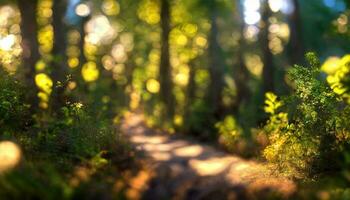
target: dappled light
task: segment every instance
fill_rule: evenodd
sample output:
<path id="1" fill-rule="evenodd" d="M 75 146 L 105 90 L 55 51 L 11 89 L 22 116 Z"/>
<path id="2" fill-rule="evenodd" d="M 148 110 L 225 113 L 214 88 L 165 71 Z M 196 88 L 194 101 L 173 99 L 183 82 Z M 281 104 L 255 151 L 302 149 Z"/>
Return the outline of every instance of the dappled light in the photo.
<path id="1" fill-rule="evenodd" d="M 203 147 L 199 145 L 194 145 L 190 146 L 187 146 L 179 148 L 177 148 L 174 152 L 174 153 L 176 156 L 185 157 L 194 157 L 199 156 L 202 152 L 203 154 Z"/>
<path id="2" fill-rule="evenodd" d="M 259 199 L 350 199 L 350 2 L 346 0 L 141 0 L 0 0 L 0 199 L 136 199 L 197 199 L 238 199 L 242 200 Z"/>
<path id="3" fill-rule="evenodd" d="M 13 168 L 19 164 L 22 155 L 20 147 L 16 144 L 10 141 L 1 141 L 0 144 L 0 161 L 1 159 L 0 168 L 0 174 L 4 172 Z"/>
<path id="4" fill-rule="evenodd" d="M 221 158 L 211 158 L 213 159 L 201 160 L 191 160 L 190 159 L 189 164 L 199 175 L 204 176 L 214 176 L 224 172 L 230 167 L 230 163 L 233 162 L 229 159 Z"/>

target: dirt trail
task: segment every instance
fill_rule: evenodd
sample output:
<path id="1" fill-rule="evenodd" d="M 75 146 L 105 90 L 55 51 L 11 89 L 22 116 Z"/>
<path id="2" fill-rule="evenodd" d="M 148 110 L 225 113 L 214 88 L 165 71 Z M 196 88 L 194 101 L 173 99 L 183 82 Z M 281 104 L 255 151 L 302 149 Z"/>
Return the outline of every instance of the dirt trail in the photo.
<path id="1" fill-rule="evenodd" d="M 121 129 L 135 147 L 142 152 L 144 152 L 146 169 L 151 175 L 142 175 L 142 180 L 147 183 L 143 190 L 141 195 L 136 195 L 135 198 L 150 199 L 246 199 L 256 199 L 287 198 L 292 197 L 296 189 L 295 184 L 290 180 L 272 175 L 271 171 L 263 164 L 252 161 L 245 160 L 239 157 L 228 154 L 209 146 L 198 143 L 185 139 L 181 139 L 147 128 L 144 123 L 142 115 L 133 114 L 129 114 L 125 119 Z M 141 185 L 136 178 L 136 185 Z"/>

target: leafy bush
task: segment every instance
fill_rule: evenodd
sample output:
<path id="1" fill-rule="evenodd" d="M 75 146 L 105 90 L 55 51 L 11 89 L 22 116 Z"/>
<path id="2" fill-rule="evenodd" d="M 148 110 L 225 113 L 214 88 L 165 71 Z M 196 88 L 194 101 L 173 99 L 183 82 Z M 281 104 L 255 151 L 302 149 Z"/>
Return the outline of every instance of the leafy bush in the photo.
<path id="1" fill-rule="evenodd" d="M 70 188 L 62 175 L 58 173 L 57 169 L 53 165 L 48 163 L 38 162 L 32 163 L 28 162 L 12 172 L 0 175 L 0 194 L 1 198 L 8 199 L 67 199 L 70 192 Z"/>
<path id="2" fill-rule="evenodd" d="M 306 174 L 314 174 L 323 171 L 339 169 L 341 162 L 342 151 L 347 147 L 349 143 L 347 139 L 350 132 L 349 125 L 350 120 L 347 114 L 349 109 L 344 103 L 332 90 L 326 82 L 320 79 L 319 63 L 317 57 L 313 54 L 309 53 L 307 56 L 311 67 L 296 66 L 290 70 L 289 75 L 295 86 L 295 93 L 284 100 L 283 102 L 278 100 L 276 96 L 270 93 L 266 93 L 266 102 L 265 111 L 271 115 L 265 127 L 265 131 L 268 133 L 270 144 L 264 151 L 264 155 L 266 159 L 277 164 L 282 168 L 290 172 L 300 172 Z"/>
<path id="3" fill-rule="evenodd" d="M 0 70 L 0 134 L 8 134 L 12 135 L 13 134 L 20 129 L 24 127 L 28 117 L 28 106 L 24 102 L 24 90 L 20 83 L 11 76 L 4 71 Z"/>
<path id="4" fill-rule="evenodd" d="M 81 157 L 91 157 L 104 150 L 110 149 L 116 143 L 116 133 L 113 128 L 106 119 L 95 117 L 97 114 L 90 114 L 84 106 L 80 103 L 72 103 L 62 108 L 62 117 L 57 119 L 55 117 L 52 122 L 48 124 L 48 128 L 42 130 L 40 134 L 40 141 L 42 150 L 54 153 L 64 153 L 68 156 Z"/>
<path id="5" fill-rule="evenodd" d="M 348 103 L 350 103 L 350 85 L 349 87 L 350 81 L 350 55 L 347 55 L 340 59 L 337 59 L 337 57 L 335 61 L 329 61 L 332 63 L 326 62 L 322 67 L 323 71 L 324 71 L 328 74 L 327 78 L 327 81 L 331 87 L 334 92 L 335 93 L 340 96 Z"/>
<path id="6" fill-rule="evenodd" d="M 238 125 L 234 117 L 232 116 L 226 116 L 223 121 L 216 123 L 215 126 L 217 128 L 220 135 L 219 138 L 219 142 L 224 145 L 226 149 L 232 152 L 234 152 L 236 145 L 239 141 L 240 140 L 242 135 L 241 136 L 242 131 L 240 127 Z"/>

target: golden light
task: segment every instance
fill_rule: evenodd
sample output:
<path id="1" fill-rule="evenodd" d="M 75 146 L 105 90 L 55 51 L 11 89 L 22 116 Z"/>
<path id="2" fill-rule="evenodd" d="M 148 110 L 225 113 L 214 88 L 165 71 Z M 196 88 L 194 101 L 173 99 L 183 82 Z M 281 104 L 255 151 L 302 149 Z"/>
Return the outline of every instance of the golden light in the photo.
<path id="1" fill-rule="evenodd" d="M 52 25 L 47 25 L 40 29 L 38 33 L 38 41 L 40 45 L 40 52 L 43 54 L 48 53 L 52 50 L 53 46 L 53 38 L 54 36 L 53 29 Z"/>
<path id="2" fill-rule="evenodd" d="M 99 71 L 95 62 L 92 62 L 90 61 L 83 65 L 82 69 L 81 73 L 82 72 L 83 79 L 87 82 L 92 82 L 96 81 L 99 77 Z"/>
<path id="3" fill-rule="evenodd" d="M 128 57 L 127 56 L 125 48 L 122 44 L 117 44 L 115 45 L 114 45 L 111 51 L 111 55 L 112 55 L 116 62 L 121 63 L 122 63 L 126 62 Z"/>
<path id="4" fill-rule="evenodd" d="M 117 36 L 117 32 L 111 24 L 107 17 L 103 15 L 98 15 L 96 16 L 95 16 L 86 24 L 85 29 L 87 33 L 86 40 L 88 42 L 95 45 L 102 43 L 103 44 L 108 43 L 112 40 Z"/>
<path id="5" fill-rule="evenodd" d="M 16 39 L 15 35 L 11 34 L 4 37 L 1 37 L 0 40 L 0 49 L 4 51 L 10 51 L 14 45 L 16 41 Z"/>
<path id="6" fill-rule="evenodd" d="M 22 153 L 20 147 L 16 144 L 10 141 L 1 141 L 0 144 L 0 173 L 4 172 L 13 168 L 20 162 Z"/>
<path id="7" fill-rule="evenodd" d="M 120 75 L 124 72 L 125 68 L 125 65 L 123 64 L 118 64 L 114 66 L 113 69 L 113 73 L 115 74 L 119 74 Z"/>
<path id="8" fill-rule="evenodd" d="M 78 46 L 76 45 L 71 45 L 67 47 L 66 51 L 66 55 L 70 57 L 79 57 L 80 53 L 80 50 Z"/>
<path id="9" fill-rule="evenodd" d="M 38 92 L 37 96 L 38 96 L 40 100 L 44 102 L 48 102 L 49 100 L 49 95 L 43 92 Z"/>
<path id="10" fill-rule="evenodd" d="M 39 25 L 44 26 L 42 25 L 46 25 L 50 23 L 51 19 L 53 13 L 52 8 L 53 1 L 51 0 L 41 0 L 38 2 L 37 17 L 37 18 Z"/>
<path id="11" fill-rule="evenodd" d="M 158 3 L 154 1 L 143 0 L 140 4 L 137 12 L 139 18 L 147 23 L 152 25 L 157 24 L 160 22 L 160 17 L 159 12 L 160 14 L 160 9 Z"/>
<path id="12" fill-rule="evenodd" d="M 158 64 L 157 63 L 159 62 L 160 58 L 160 51 L 156 49 L 154 49 L 149 53 L 149 57 L 148 55 L 150 62 Z"/>
<path id="13" fill-rule="evenodd" d="M 114 57 L 108 56 L 110 55 L 106 55 L 102 57 L 102 63 L 104 68 L 109 71 L 109 70 L 113 69 L 114 65 L 115 67 L 115 62 L 113 58 Z"/>
<path id="14" fill-rule="evenodd" d="M 183 117 L 180 115 L 175 115 L 174 118 L 174 124 L 178 126 L 181 126 L 183 123 Z"/>
<path id="15" fill-rule="evenodd" d="M 177 156 L 184 157 L 194 157 L 198 156 L 203 153 L 203 147 L 200 145 L 189 145 L 191 146 L 187 146 L 179 148 L 174 150 L 174 154 Z"/>
<path id="16" fill-rule="evenodd" d="M 45 8 L 40 11 L 42 16 L 46 18 L 50 18 L 51 17 L 53 13 L 52 9 L 48 8 Z"/>
<path id="17" fill-rule="evenodd" d="M 195 36 L 198 30 L 198 26 L 195 24 L 187 24 L 183 27 L 185 28 L 183 28 L 187 35 L 191 36 L 191 37 Z"/>
<path id="18" fill-rule="evenodd" d="M 286 23 L 282 23 L 281 25 L 280 23 L 279 29 L 278 36 L 282 38 L 283 40 L 288 41 L 290 37 L 290 28 L 288 24 Z"/>
<path id="19" fill-rule="evenodd" d="M 89 15 L 91 11 L 90 12 L 90 7 L 86 4 L 82 3 L 78 5 L 77 4 L 75 11 L 77 15 L 81 17 L 85 17 Z"/>
<path id="20" fill-rule="evenodd" d="M 36 63 L 35 68 L 37 71 L 41 71 L 45 69 L 46 67 L 46 63 L 42 60 L 40 60 Z"/>
<path id="21" fill-rule="evenodd" d="M 176 40 L 176 44 L 180 46 L 185 46 L 187 44 L 188 40 L 186 36 L 182 34 L 181 34 L 177 36 Z"/>
<path id="22" fill-rule="evenodd" d="M 107 15 L 111 16 L 115 16 L 119 14 L 120 12 L 120 7 L 119 3 L 115 0 L 104 0 L 101 7 L 103 12 Z"/>
<path id="23" fill-rule="evenodd" d="M 125 47 L 126 51 L 130 52 L 131 51 L 133 50 L 134 46 L 134 37 L 132 33 L 124 33 L 120 35 L 120 40 L 121 44 Z"/>
<path id="24" fill-rule="evenodd" d="M 130 96 L 131 100 L 129 105 L 131 109 L 134 109 L 138 108 L 141 98 L 140 93 L 135 91 L 131 93 Z"/>
<path id="25" fill-rule="evenodd" d="M 73 58 L 69 58 L 68 61 L 68 66 L 71 68 L 76 68 L 79 64 L 79 59 L 75 57 L 71 57 Z"/>
<path id="26" fill-rule="evenodd" d="M 263 64 L 262 60 L 260 56 L 256 54 L 248 54 L 244 56 L 245 63 L 249 71 L 256 76 L 259 77 L 261 76 L 263 68 Z"/>
<path id="27" fill-rule="evenodd" d="M 51 94 L 52 90 L 53 82 L 49 76 L 44 73 L 40 73 L 35 76 L 35 82 L 38 88 L 43 91 L 43 92 L 47 94 Z"/>
<path id="28" fill-rule="evenodd" d="M 326 73 L 329 74 L 334 74 L 339 68 L 340 66 L 341 68 L 340 61 L 341 59 L 339 57 L 333 56 L 331 57 L 329 57 L 324 63 L 321 67 L 321 70 Z"/>
<path id="29" fill-rule="evenodd" d="M 269 47 L 271 51 L 274 55 L 282 53 L 284 49 L 281 39 L 275 36 L 275 37 L 272 38 L 269 42 Z"/>
<path id="30" fill-rule="evenodd" d="M 142 144 L 144 143 L 147 144 L 159 145 L 165 142 L 166 140 L 167 142 L 167 138 L 163 136 L 148 136 L 136 135 L 131 138 L 131 141 L 135 143 Z M 144 131 L 142 130 L 144 129 L 140 130 L 140 132 Z"/>
<path id="31" fill-rule="evenodd" d="M 68 89 L 70 90 L 74 90 L 77 86 L 77 83 L 73 81 L 69 81 L 68 85 Z"/>
<path id="32" fill-rule="evenodd" d="M 169 153 L 163 152 L 154 152 L 150 154 L 152 158 L 158 161 L 166 161 L 171 159 L 171 155 Z"/>
<path id="33" fill-rule="evenodd" d="M 146 88 L 150 93 L 154 93 L 154 94 L 159 92 L 160 89 L 160 85 L 158 81 L 154 79 L 149 79 L 146 84 Z"/>
<path id="34" fill-rule="evenodd" d="M 339 33 L 346 33 L 348 31 L 348 27 L 347 25 L 349 20 L 348 19 L 347 15 L 343 14 L 342 13 L 339 17 L 334 23 L 337 27 Z"/>
<path id="35" fill-rule="evenodd" d="M 222 158 L 218 157 L 214 157 L 209 159 L 203 160 L 194 159 L 189 161 L 189 163 L 190 167 L 196 171 L 199 175 L 204 176 L 208 176 L 217 175 L 229 168 L 232 161 L 231 159 L 223 157 Z"/>
<path id="36" fill-rule="evenodd" d="M 186 86 L 188 84 L 189 78 L 190 69 L 188 65 L 181 65 L 179 66 L 178 67 L 178 68 L 175 73 L 176 73 L 174 81 L 177 85 L 182 86 Z"/>
<path id="37" fill-rule="evenodd" d="M 207 39 L 206 38 L 202 36 L 197 36 L 199 37 L 196 37 L 195 41 L 196 45 L 200 46 L 201 47 L 205 47 L 207 44 Z"/>

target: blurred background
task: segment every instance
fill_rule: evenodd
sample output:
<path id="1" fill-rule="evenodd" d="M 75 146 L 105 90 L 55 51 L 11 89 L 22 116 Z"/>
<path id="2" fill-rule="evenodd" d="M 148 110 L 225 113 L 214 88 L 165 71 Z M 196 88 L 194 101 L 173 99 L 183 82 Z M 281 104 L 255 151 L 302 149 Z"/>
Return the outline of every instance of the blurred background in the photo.
<path id="1" fill-rule="evenodd" d="M 90 1 L 68 0 L 62 1 L 38 0 L 20 1 L 1 1 L 1 34 L 0 43 L 1 65 L 4 70 L 24 76 L 39 94 L 38 106 L 42 109 L 48 109 L 52 89 L 57 81 L 65 82 L 66 86 L 62 92 L 82 101 L 88 99 L 102 104 L 110 101 L 124 107 L 135 109 L 141 107 L 150 115 L 156 117 L 150 123 L 158 123 L 156 118 L 166 109 L 176 126 L 196 131 L 197 127 L 193 127 L 191 120 L 206 120 L 188 116 L 190 120 L 183 120 L 185 116 L 205 112 L 217 118 L 228 112 L 239 114 L 240 121 L 247 127 L 254 125 L 262 119 L 259 113 L 264 92 L 273 91 L 283 94 L 288 92 L 288 83 L 285 78 L 286 69 L 295 64 L 303 64 L 305 51 L 315 51 L 323 61 L 332 56 L 340 56 L 349 51 L 349 31 L 347 1 L 337 0 L 313 0 L 307 1 L 287 0 L 275 0 L 271 1 L 249 0 L 234 1 L 224 0 L 193 0 L 189 1 L 173 0 L 162 6 L 160 1 L 154 0 L 130 1 L 118 0 Z"/>
<path id="2" fill-rule="evenodd" d="M 0 0 L 0 70 L 3 75 L 0 80 L 1 98 L 0 138 L 16 141 L 32 156 L 31 152 L 50 152 L 44 156 L 40 154 L 40 159 L 67 151 L 61 164 L 84 157 L 102 159 L 105 145 L 110 145 L 110 124 L 119 124 L 125 112 L 143 113 L 148 126 L 163 129 L 170 133 L 178 132 L 194 136 L 200 140 L 210 142 L 220 140 L 220 132 L 230 133 L 233 138 L 236 133 L 245 138 L 255 137 L 256 129 L 263 127 L 269 116 L 264 112 L 265 93 L 272 92 L 281 95 L 288 95 L 295 89 L 294 84 L 288 79 L 287 72 L 293 65 L 306 65 L 304 54 L 311 51 L 320 57 L 321 77 L 325 80 L 339 69 L 341 58 L 350 51 L 350 2 L 345 0 L 159 0 Z M 91 133 L 90 141 L 81 140 L 84 131 Z M 240 152 L 249 156 L 253 155 L 247 146 Z M 129 157 L 130 150 L 123 151 Z M 9 184 L 10 178 L 2 184 Z M 18 100 L 23 97 L 25 104 Z M 81 108 L 89 108 L 86 112 Z"/>
<path id="3" fill-rule="evenodd" d="M 349 51 L 348 9 L 349 3 L 344 0 L 311 0 L 307 1 L 287 0 L 240 0 L 235 1 L 223 0 L 173 0 L 169 1 L 147 0 L 134 1 L 122 0 L 93 0 L 89 1 L 69 0 L 60 1 L 46 0 L 25 0 L 11 1 L 1 0 L 0 53 L 2 68 L 10 73 L 20 75 L 38 93 L 32 97 L 34 104 L 44 110 L 62 104 L 62 98 L 70 97 L 78 101 L 90 101 L 101 105 L 109 103 L 117 104 L 117 109 L 128 108 L 135 110 L 140 108 L 150 116 L 149 123 L 191 132 L 201 132 L 202 125 L 207 126 L 229 113 L 237 114 L 239 123 L 247 130 L 264 118 L 260 113 L 264 93 L 270 91 L 284 94 L 290 91 L 285 75 L 286 69 L 295 64 L 304 64 L 304 52 L 315 51 L 322 61 L 342 55 Z M 57 92 L 58 98 L 52 96 L 51 91 L 58 84 L 64 84 Z M 203 133 L 207 138 L 210 132 Z"/>

